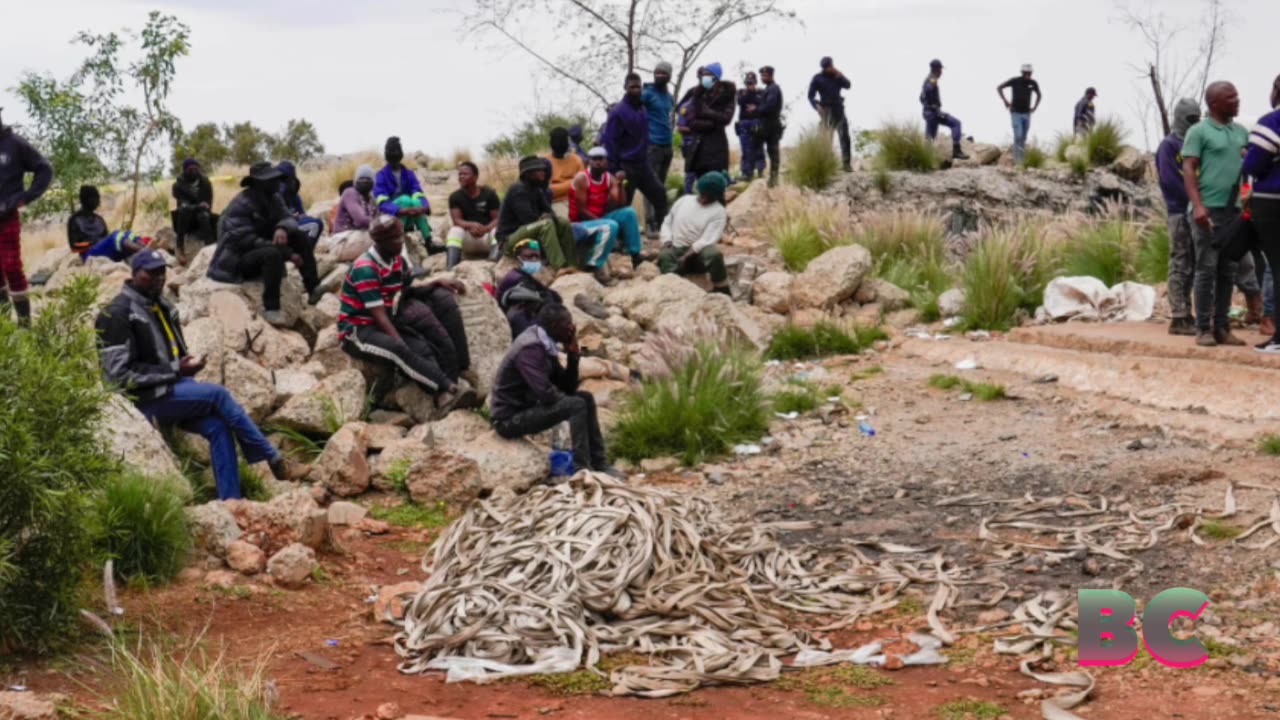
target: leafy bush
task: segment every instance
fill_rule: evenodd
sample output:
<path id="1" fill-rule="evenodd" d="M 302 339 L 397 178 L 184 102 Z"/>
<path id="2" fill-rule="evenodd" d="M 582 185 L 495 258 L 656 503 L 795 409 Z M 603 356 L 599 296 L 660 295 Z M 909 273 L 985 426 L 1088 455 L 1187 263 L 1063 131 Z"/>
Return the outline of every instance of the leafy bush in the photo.
<path id="1" fill-rule="evenodd" d="M 964 320 L 967 327 L 987 329 L 1008 329 L 1019 309 L 1032 310 L 1041 303 L 1044 288 L 1058 270 L 1054 255 L 1046 251 L 1040 226 L 1029 224 L 1017 227 L 1000 229 L 981 238 L 966 259 L 961 274 L 961 287 L 965 290 Z"/>
<path id="2" fill-rule="evenodd" d="M 928 386 L 938 389 L 945 390 L 961 389 L 965 392 L 973 395 L 975 399 L 987 402 L 1007 398 L 1006 389 L 1002 385 L 986 383 L 974 382 L 951 375 L 936 374 L 929 377 Z"/>
<path id="3" fill-rule="evenodd" d="M 792 194 L 782 194 L 769 210 L 764 223 L 764 231 L 778 249 L 788 270 L 798 273 L 803 271 L 812 260 L 835 247 L 851 244 L 853 227 L 847 208 L 826 198 L 807 197 L 792 190 Z"/>
<path id="4" fill-rule="evenodd" d="M 172 481 L 149 478 L 133 472 L 126 472 L 109 478 L 95 500 L 95 545 L 113 561 L 116 573 L 123 579 L 139 578 L 149 582 L 161 582 L 171 579 L 182 569 L 191 548 L 191 538 L 183 508 L 184 498 Z"/>
<path id="5" fill-rule="evenodd" d="M 688 466 L 724 454 L 736 444 L 757 439 L 767 430 L 768 403 L 761 386 L 761 363 L 758 354 L 732 343 L 722 345 L 704 340 L 690 348 L 672 347 L 663 351 L 665 362 L 671 373 L 669 377 L 651 377 L 624 398 L 609 448 L 615 456 L 635 462 L 649 457 L 676 456 Z"/>
<path id="6" fill-rule="evenodd" d="M 1091 167 L 1087 156 L 1083 152 L 1075 154 L 1070 154 L 1068 160 L 1068 164 L 1073 177 L 1077 179 L 1082 179 L 1086 177 Z"/>
<path id="7" fill-rule="evenodd" d="M 836 155 L 832 145 L 832 134 L 829 129 L 819 126 L 802 133 L 796 145 L 788 154 L 788 177 L 797 186 L 811 190 L 820 191 L 830 186 L 840 170 L 840 161 Z"/>
<path id="8" fill-rule="evenodd" d="M 94 335 L 89 316 L 96 294 L 96 279 L 80 276 L 44 305 L 28 331 L 19 329 L 7 313 L 0 314 L 0 387 L 5 388 L 0 405 L 0 456 L 3 460 L 4 477 L 0 484 L 0 654 L 50 651 L 76 622 L 77 592 L 91 547 L 89 496 L 102 480 L 118 471 L 117 463 L 101 446 L 99 421 L 110 398 L 101 381 Z"/>
<path id="9" fill-rule="evenodd" d="M 1095 126 L 1083 139 L 1086 155 L 1090 164 L 1095 167 L 1109 165 L 1118 158 L 1123 148 L 1127 133 L 1119 121 L 1108 119 L 1098 122 Z"/>
<path id="10" fill-rule="evenodd" d="M 939 313 L 937 300 L 939 295 L 951 287 L 952 279 L 946 261 L 945 229 L 941 218 L 933 214 L 891 212 L 871 216 L 865 219 L 860 233 L 855 236 L 855 242 L 869 250 L 874 260 L 872 274 L 901 288 L 910 294 L 912 306 L 920 310 L 926 320 L 938 319 Z"/>
<path id="11" fill-rule="evenodd" d="M 1258 449 L 1260 453 L 1271 456 L 1280 456 L 1280 435 L 1272 434 L 1268 434 L 1259 439 L 1258 444 Z M 4 555 L 0 552 L 0 556 Z"/>
<path id="12" fill-rule="evenodd" d="M 929 172 L 939 169 L 940 160 L 933 144 L 914 123 L 890 123 L 876 132 L 878 150 L 875 162 L 880 169 L 919 172 Z"/>
<path id="13" fill-rule="evenodd" d="M 1118 217 L 1114 217 L 1083 225 L 1071 234 L 1063 248 L 1063 271 L 1070 276 L 1089 276 L 1097 278 L 1109 287 L 1134 277 L 1134 267 L 1143 227 L 1138 223 Z"/>
<path id="14" fill-rule="evenodd" d="M 828 321 L 821 321 L 810 327 L 789 324 L 778 330 L 773 337 L 766 352 L 766 358 L 780 360 L 800 360 L 837 355 L 847 355 L 858 354 L 878 340 L 887 339 L 887 335 L 880 328 L 863 326 L 844 327 Z"/>
<path id="15" fill-rule="evenodd" d="M 1025 148 L 1023 158 L 1021 165 L 1024 169 L 1043 169 L 1046 165 L 1048 160 L 1048 156 L 1044 149 L 1036 145 L 1027 145 Z"/>
<path id="16" fill-rule="evenodd" d="M 813 383 L 801 380 L 789 379 L 783 389 L 774 393 L 773 398 L 773 407 L 776 412 L 785 414 L 793 412 L 802 413 L 810 412 L 818 408 L 823 402 L 827 396 Z"/>

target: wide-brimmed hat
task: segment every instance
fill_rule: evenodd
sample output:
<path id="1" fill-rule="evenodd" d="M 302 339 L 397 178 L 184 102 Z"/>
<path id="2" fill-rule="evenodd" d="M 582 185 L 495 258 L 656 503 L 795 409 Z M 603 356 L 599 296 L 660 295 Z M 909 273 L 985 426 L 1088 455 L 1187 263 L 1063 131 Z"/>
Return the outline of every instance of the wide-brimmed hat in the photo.
<path id="1" fill-rule="evenodd" d="M 283 173 L 269 162 L 265 161 L 260 161 L 251 166 L 247 175 L 240 182 L 240 187 L 247 187 L 255 181 L 267 181 L 278 180 L 284 177 Z"/>

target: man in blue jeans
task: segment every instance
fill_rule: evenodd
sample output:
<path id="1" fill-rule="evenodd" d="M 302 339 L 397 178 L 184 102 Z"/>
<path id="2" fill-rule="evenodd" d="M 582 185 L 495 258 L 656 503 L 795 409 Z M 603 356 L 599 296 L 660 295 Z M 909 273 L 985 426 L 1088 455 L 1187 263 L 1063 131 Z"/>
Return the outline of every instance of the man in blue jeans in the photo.
<path id="1" fill-rule="evenodd" d="M 241 498 L 241 490 L 236 445 L 237 440 L 248 463 L 268 462 L 275 478 L 283 480 L 297 477 L 297 471 L 267 439 L 225 387 L 192 379 L 206 365 L 203 358 L 189 356 L 174 307 L 162 297 L 166 276 L 166 261 L 157 251 L 144 249 L 131 258 L 132 278 L 126 282 L 121 293 L 101 312 L 96 322 L 100 359 L 107 382 L 124 390 L 148 420 L 175 425 L 208 439 L 218 497 L 223 500 Z"/>
<path id="2" fill-rule="evenodd" d="M 1032 114 L 1037 110 L 1041 100 L 1041 92 L 1037 81 L 1032 78 L 1033 66 L 1025 63 L 1021 68 L 1021 76 L 1013 78 L 998 86 L 998 93 L 1011 115 L 1014 140 L 1013 152 L 1015 164 L 1021 164 L 1024 158 L 1026 141 L 1028 136 Z M 1012 98 L 1005 97 L 1005 89 L 1011 89 Z M 1031 100 L 1033 93 L 1035 97 L 1034 105 Z"/>

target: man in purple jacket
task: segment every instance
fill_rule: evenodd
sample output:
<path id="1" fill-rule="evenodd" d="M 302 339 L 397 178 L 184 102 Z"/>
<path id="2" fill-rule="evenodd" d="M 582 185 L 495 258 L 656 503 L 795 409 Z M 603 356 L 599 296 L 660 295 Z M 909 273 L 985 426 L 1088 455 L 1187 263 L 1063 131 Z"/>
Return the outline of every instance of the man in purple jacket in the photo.
<path id="1" fill-rule="evenodd" d="M 1168 296 L 1172 318 L 1168 333 L 1172 335 L 1195 336 L 1196 328 L 1192 313 L 1191 294 L 1195 266 L 1190 223 L 1188 215 L 1189 200 L 1182 175 L 1182 148 L 1187 131 L 1201 119 L 1201 110 L 1198 101 L 1183 98 L 1175 106 L 1171 133 L 1160 143 L 1155 158 L 1161 191 L 1167 207 L 1167 222 L 1170 248 L 1168 263 Z"/>
<path id="2" fill-rule="evenodd" d="M 11 302 L 20 324 L 30 323 L 30 303 L 27 298 L 28 282 L 23 269 L 21 253 L 21 223 L 19 208 L 33 202 L 43 195 L 53 177 L 53 169 L 49 162 L 29 143 L 0 122 L 0 306 L 7 306 Z M 24 175 L 29 172 L 34 174 L 31 186 L 24 190 Z"/>
<path id="3" fill-rule="evenodd" d="M 625 83 L 626 94 L 623 100 L 615 104 L 608 114 L 601 141 L 608 153 L 610 172 L 626 182 L 626 201 L 630 206 L 637 188 L 653 207 L 653 221 L 660 228 L 668 211 L 668 202 L 665 188 L 647 161 L 650 141 L 648 114 L 643 102 L 643 89 L 641 77 L 634 72 L 627 75 Z"/>
<path id="4" fill-rule="evenodd" d="M 401 218 L 405 231 L 418 230 L 428 253 L 432 252 L 432 230 L 428 220 L 431 211 L 429 203 L 415 173 L 403 165 L 404 152 L 399 138 L 393 136 L 386 141 L 383 155 L 387 163 L 376 175 L 374 189 L 375 202 L 382 213 Z"/>
<path id="5" fill-rule="evenodd" d="M 580 353 L 572 313 L 561 304 L 548 302 L 539 311 L 535 323 L 517 336 L 500 364 L 489 400 L 491 420 L 497 434 L 508 439 L 516 439 L 548 430 L 567 420 L 570 425 L 574 463 L 577 468 L 601 472 L 620 478 L 625 477 L 608 463 L 595 401 L 591 393 L 578 390 Z M 564 345 L 568 360 L 567 368 L 560 365 L 557 343 Z"/>
<path id="6" fill-rule="evenodd" d="M 1242 173 L 1253 178 L 1250 209 L 1261 248 L 1271 269 L 1273 299 L 1280 296 L 1280 234 L 1280 76 L 1273 83 L 1270 98 L 1273 111 L 1263 117 L 1251 128 Z M 1280 334 L 1275 329 L 1274 306 L 1269 317 L 1271 321 L 1265 329 L 1270 331 L 1271 337 L 1256 348 L 1262 353 L 1280 353 Z"/>

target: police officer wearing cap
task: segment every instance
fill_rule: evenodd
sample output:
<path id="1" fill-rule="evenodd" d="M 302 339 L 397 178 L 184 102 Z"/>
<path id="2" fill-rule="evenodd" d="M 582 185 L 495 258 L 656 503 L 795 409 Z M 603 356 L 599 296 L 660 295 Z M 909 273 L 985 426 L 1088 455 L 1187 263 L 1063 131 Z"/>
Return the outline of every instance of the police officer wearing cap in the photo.
<path id="1" fill-rule="evenodd" d="M 920 96 L 923 117 L 926 123 L 926 136 L 931 141 L 936 139 L 939 126 L 947 126 L 951 132 L 953 143 L 953 159 L 969 159 L 961 150 L 962 127 L 960 120 L 942 111 L 942 105 L 938 83 L 943 71 L 943 63 L 935 58 L 930 64 L 931 72 L 924 82 Z"/>
<path id="2" fill-rule="evenodd" d="M 1092 131 L 1096 123 L 1096 113 L 1094 99 L 1098 96 L 1095 87 L 1088 87 L 1082 99 L 1075 105 L 1073 120 L 1073 127 L 1075 135 L 1080 136 L 1085 135 Z"/>
<path id="3" fill-rule="evenodd" d="M 851 172 L 851 140 L 842 92 L 852 87 L 850 81 L 836 68 L 831 57 L 823 57 L 820 62 L 821 72 L 815 75 L 811 81 L 808 93 L 808 99 L 811 105 L 818 113 L 823 123 L 838 134 L 841 146 L 843 168 L 845 172 Z"/>

